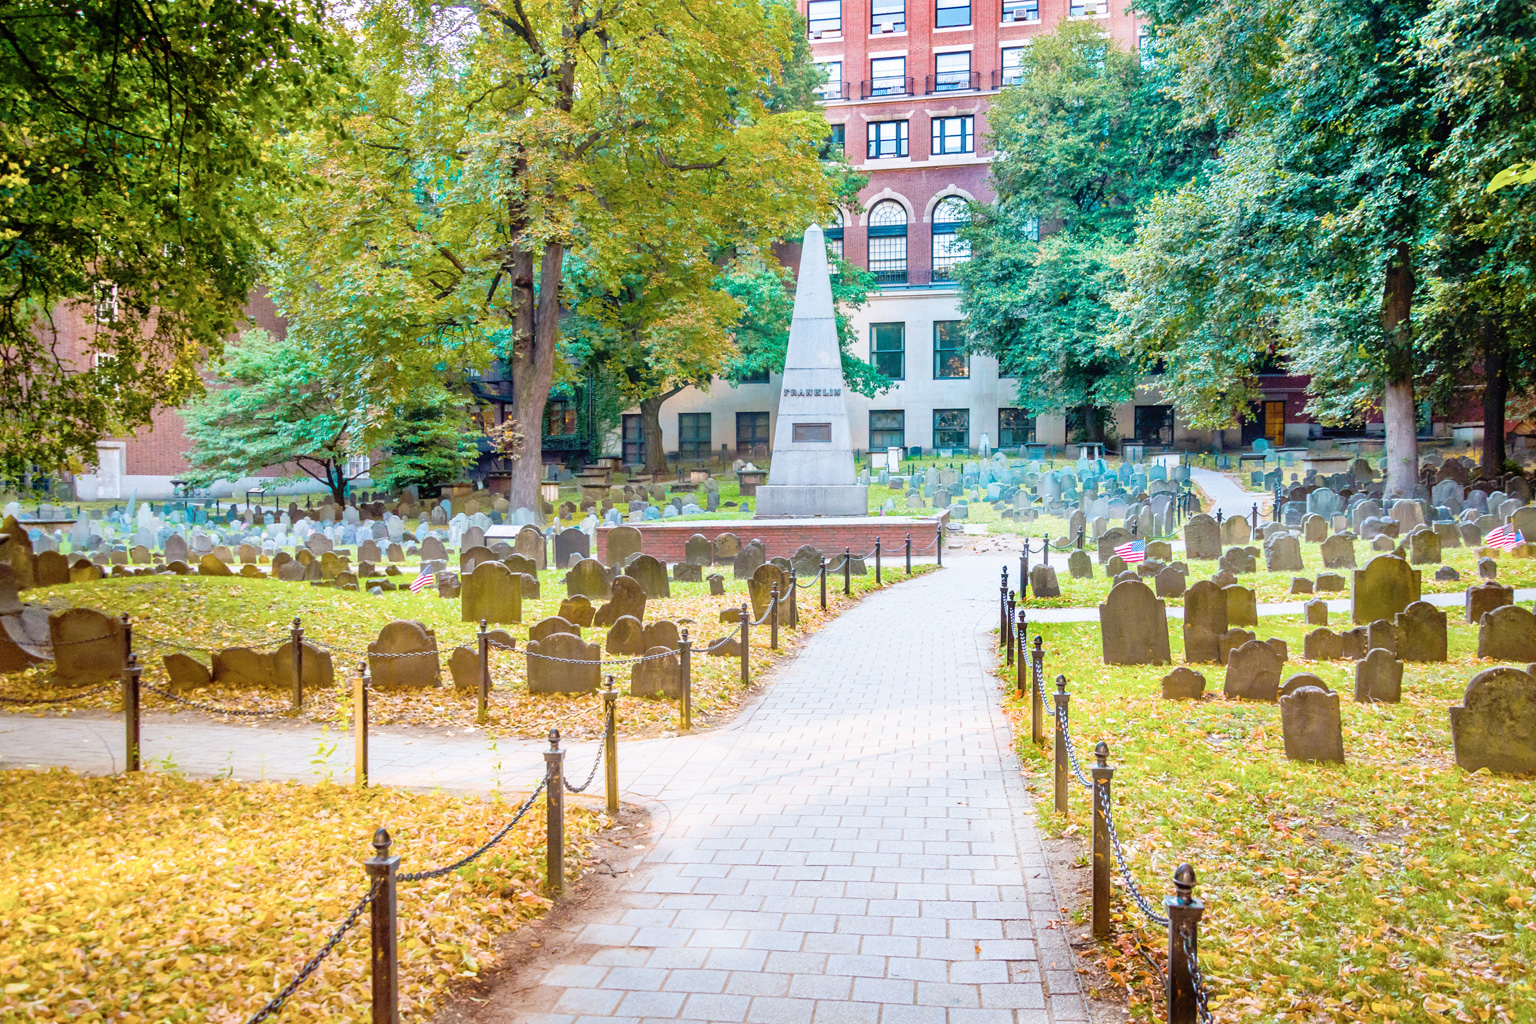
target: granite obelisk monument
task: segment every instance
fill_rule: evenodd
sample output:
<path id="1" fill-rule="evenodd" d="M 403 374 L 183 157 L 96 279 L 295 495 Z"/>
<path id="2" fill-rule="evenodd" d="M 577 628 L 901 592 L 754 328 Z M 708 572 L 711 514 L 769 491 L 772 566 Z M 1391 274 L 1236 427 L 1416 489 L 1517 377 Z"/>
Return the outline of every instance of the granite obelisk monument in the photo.
<path id="1" fill-rule="evenodd" d="M 823 231 L 814 224 L 805 231 L 768 480 L 757 488 L 758 516 L 864 516 L 868 514 L 867 486 L 857 484 L 848 416 L 844 398 L 844 381 Z"/>

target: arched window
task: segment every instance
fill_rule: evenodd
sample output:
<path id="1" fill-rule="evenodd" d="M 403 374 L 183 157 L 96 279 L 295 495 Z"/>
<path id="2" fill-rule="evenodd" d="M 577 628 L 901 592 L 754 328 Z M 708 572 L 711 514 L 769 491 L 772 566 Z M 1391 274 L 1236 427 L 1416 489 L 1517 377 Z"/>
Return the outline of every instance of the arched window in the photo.
<path id="1" fill-rule="evenodd" d="M 969 259 L 971 254 L 969 243 L 959 237 L 958 232 L 961 226 L 969 220 L 969 209 L 963 197 L 949 196 L 939 200 L 934 209 L 932 219 L 932 277 L 934 281 L 952 280 L 952 267 Z"/>
<path id="2" fill-rule="evenodd" d="M 871 210 L 868 220 L 869 254 L 868 268 L 881 284 L 905 284 L 907 280 L 907 212 L 900 203 L 888 199 L 877 203 Z"/>
<path id="3" fill-rule="evenodd" d="M 844 239 L 845 217 L 841 208 L 834 208 L 834 216 L 824 228 L 824 235 L 827 244 L 829 258 L 841 260 L 844 255 Z"/>

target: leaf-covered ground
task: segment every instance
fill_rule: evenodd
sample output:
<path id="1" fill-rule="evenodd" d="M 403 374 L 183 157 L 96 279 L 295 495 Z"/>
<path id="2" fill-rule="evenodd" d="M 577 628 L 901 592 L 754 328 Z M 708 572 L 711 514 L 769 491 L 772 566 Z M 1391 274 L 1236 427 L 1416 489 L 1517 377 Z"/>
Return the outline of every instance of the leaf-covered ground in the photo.
<path id="1" fill-rule="evenodd" d="M 184 649 L 208 665 L 209 649 L 243 644 L 265 652 L 287 641 L 291 619 L 300 616 L 307 639 L 334 649 L 335 688 L 308 691 L 302 715 L 317 721 L 341 721 L 349 715 L 350 685 L 380 628 L 395 618 L 416 619 L 436 631 L 445 683 L 451 683 L 446 659 L 456 645 L 474 646 L 478 624 L 460 621 L 460 600 L 403 591 L 374 595 L 279 581 L 235 577 L 155 576 L 114 578 L 28 591 L 23 596 L 55 610 L 77 605 L 130 616 L 146 683 L 166 684 L 162 656 Z M 727 568 L 727 595 L 710 597 L 707 583 L 671 583 L 672 598 L 646 602 L 646 622 L 672 618 L 688 626 L 695 643 L 692 690 L 695 722 L 702 725 L 733 713 L 747 694 L 739 680 L 739 658 L 700 655 L 699 648 L 737 628 L 720 622 L 720 612 L 748 601 L 745 582 L 732 580 Z M 555 725 L 573 739 L 595 735 L 602 727 L 601 700 L 595 696 L 533 695 L 527 689 L 526 654 L 492 650 L 491 733 L 536 738 Z M 798 591 L 799 630 L 787 630 L 787 600 L 778 651 L 770 651 L 768 625 L 751 629 L 751 670 L 754 681 L 807 635 L 875 587 L 873 572 L 852 578 L 850 598 L 841 594 L 841 577 L 828 576 L 828 610 L 822 613 L 815 584 Z M 370 702 L 371 723 L 466 727 L 475 724 L 476 697 L 447 686 L 422 692 L 374 694 Z M 654 735 L 679 728 L 677 703 L 628 697 L 629 665 L 611 668 L 621 695 L 616 721 L 625 736 Z M 531 624 L 556 613 L 565 594 L 562 572 L 541 572 L 541 600 L 523 602 L 522 622 L 500 625 L 523 646 Z M 215 687 L 184 696 L 223 707 L 289 712 L 286 693 Z M 7 696 L 52 697 L 74 692 L 47 684 L 48 665 L 0 678 L 0 688 Z M 118 708 L 121 700 L 115 688 L 82 702 L 36 708 L 38 714 L 68 713 L 71 708 Z M 179 712 L 179 706 L 146 692 L 146 709 Z M 897 561 L 886 563 L 885 586 L 906 578 Z M 589 642 L 600 642 L 607 629 L 582 631 Z M 933 570 L 933 565 L 918 564 L 914 576 Z"/>
<path id="2" fill-rule="evenodd" d="M 0 773 L 0 1015 L 0 1022 L 235 1023 L 247 1018 L 285 985 L 367 890 L 363 868 L 376 827 L 388 827 L 404 873 L 449 863 L 494 835 L 515 811 L 515 803 L 336 786 L 192 781 L 160 773 L 87 779 L 65 771 Z M 423 1021 L 454 979 L 474 975 L 493 964 L 495 937 L 548 909 L 542 893 L 544 809 L 542 798 L 508 837 L 475 865 L 434 880 L 400 884 L 398 901 L 402 1019 Z M 369 1019 L 369 927 L 367 913 L 288 1004 L 279 1019 L 286 1022 L 361 1022 Z M 587 863 L 593 833 L 608 823 L 604 815 L 567 807 L 567 870 L 574 878 Z"/>
<path id="3" fill-rule="evenodd" d="M 1222 700 L 1223 667 L 1203 665 L 1208 697 L 1200 702 L 1163 701 L 1158 695 L 1163 668 L 1102 666 L 1097 623 L 1044 625 L 1047 675 L 1065 674 L 1070 682 L 1072 732 L 1085 772 L 1098 739 L 1110 745 L 1118 831 L 1143 890 L 1159 904 L 1180 861 L 1195 864 L 1206 909 L 1201 931 L 1202 960 L 1218 1021 L 1532 1021 L 1536 1010 L 1536 778 L 1468 774 L 1454 765 L 1447 712 L 1474 673 L 1494 663 L 1475 659 L 1476 627 L 1457 623 L 1452 608 L 1448 664 L 1407 664 L 1400 705 L 1353 703 L 1353 662 L 1307 663 L 1299 658 L 1304 627 L 1296 616 L 1263 620 L 1257 635 L 1284 638 L 1292 654 L 1284 673 L 1314 672 L 1341 694 L 1346 766 L 1291 762 L 1284 757 L 1277 705 Z M 1133 945 L 1166 951 L 1166 935 L 1148 924 L 1117 885 L 1117 939 L 1091 953 L 1132 993 L 1132 1011 L 1143 1021 L 1159 1016 L 1155 982 Z M 1036 751 L 1029 742 L 1028 705 L 1012 696 L 1012 668 L 1003 669 L 1009 712 L 1022 727 L 1019 750 L 1034 779 L 1045 826 L 1086 839 L 1089 829 L 1088 792 L 1073 784 L 1069 822 L 1051 812 L 1049 751 Z M 1177 622 L 1171 632 L 1175 661 L 1183 659 Z"/>

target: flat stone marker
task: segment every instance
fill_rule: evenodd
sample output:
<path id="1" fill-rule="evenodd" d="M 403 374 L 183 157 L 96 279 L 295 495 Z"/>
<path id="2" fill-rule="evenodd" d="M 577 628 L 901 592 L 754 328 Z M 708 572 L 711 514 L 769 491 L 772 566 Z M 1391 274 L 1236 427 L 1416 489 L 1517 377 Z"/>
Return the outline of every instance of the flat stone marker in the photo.
<path id="1" fill-rule="evenodd" d="M 1115 584 L 1099 609 L 1102 653 L 1104 664 L 1168 664 L 1171 659 L 1165 604 L 1140 580 L 1130 580 Z"/>
<path id="2" fill-rule="evenodd" d="M 1284 660 L 1269 644 L 1251 639 L 1229 653 L 1223 691 L 1226 696 L 1241 699 L 1273 702 L 1277 699 L 1279 683 Z"/>
<path id="3" fill-rule="evenodd" d="M 1338 694 L 1324 691 L 1312 686 L 1304 686 L 1279 699 L 1285 754 L 1291 760 L 1344 764 L 1344 755 Z"/>
<path id="4" fill-rule="evenodd" d="M 1486 768 L 1495 773 L 1536 773 L 1536 678 L 1524 670 L 1501 666 L 1480 671 L 1469 681 L 1461 704 L 1449 708 L 1452 739 L 1457 764 L 1468 772 Z"/>
<path id="5" fill-rule="evenodd" d="M 1355 678 L 1354 701 L 1365 703 L 1400 703 L 1403 665 L 1390 651 L 1380 648 L 1373 648 L 1355 665 Z"/>
<path id="6" fill-rule="evenodd" d="M 526 644 L 528 686 L 531 693 L 587 693 L 599 689 L 601 649 L 597 643 L 588 643 L 571 633 L 559 632 Z"/>

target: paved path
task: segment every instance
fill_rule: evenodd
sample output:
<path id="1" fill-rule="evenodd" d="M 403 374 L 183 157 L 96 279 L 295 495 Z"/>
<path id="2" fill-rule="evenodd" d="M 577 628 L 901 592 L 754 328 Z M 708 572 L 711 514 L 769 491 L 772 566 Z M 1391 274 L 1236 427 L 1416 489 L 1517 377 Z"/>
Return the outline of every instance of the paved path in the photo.
<path id="1" fill-rule="evenodd" d="M 1250 517 L 1254 502 L 1259 502 L 1262 512 L 1265 495 L 1248 492 L 1244 490 L 1226 474 L 1202 468 L 1191 466 L 1191 481 L 1211 498 L 1213 506 L 1203 511 L 1213 515 L 1219 508 L 1224 517 L 1238 516 Z"/>

